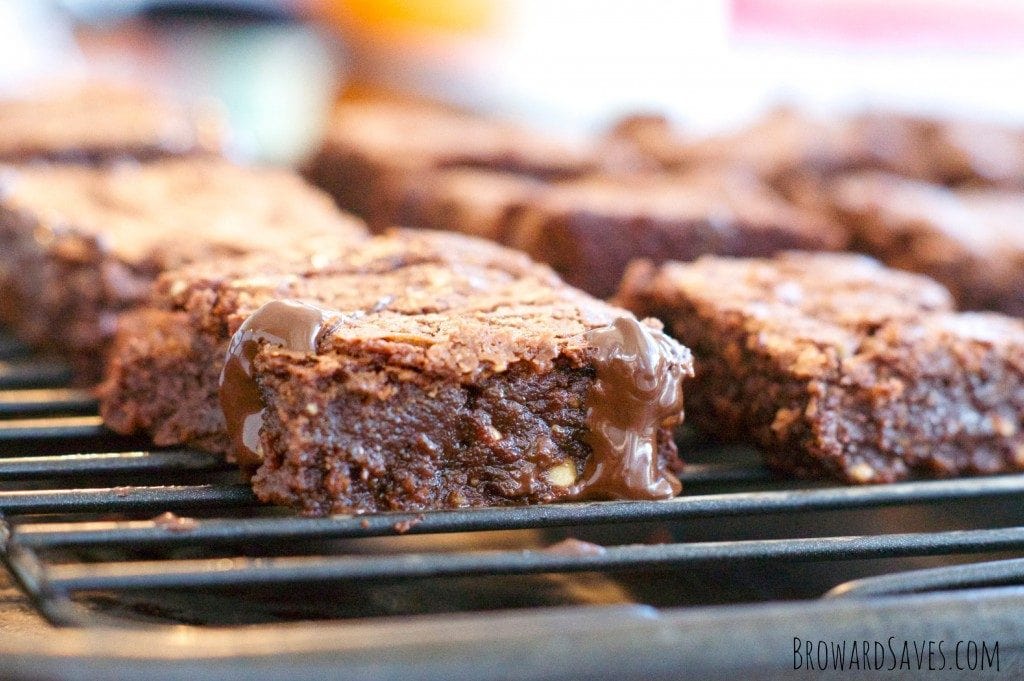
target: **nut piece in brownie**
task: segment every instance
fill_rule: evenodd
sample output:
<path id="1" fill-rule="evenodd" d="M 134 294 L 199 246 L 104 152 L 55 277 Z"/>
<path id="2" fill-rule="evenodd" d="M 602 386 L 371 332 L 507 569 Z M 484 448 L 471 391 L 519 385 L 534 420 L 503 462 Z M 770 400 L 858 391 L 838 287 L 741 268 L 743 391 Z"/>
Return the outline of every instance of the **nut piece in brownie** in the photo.
<path id="1" fill-rule="evenodd" d="M 545 185 L 538 180 L 525 176 L 471 168 L 449 168 L 393 176 L 378 185 L 369 199 L 370 207 L 366 216 L 367 224 L 371 231 L 380 232 L 395 226 L 423 228 L 452 231 L 486 238 L 502 243 L 508 240 L 508 231 L 518 210 L 541 194 Z"/>
<path id="2" fill-rule="evenodd" d="M 863 173 L 838 179 L 830 189 L 831 202 L 838 215 L 850 226 L 856 247 L 877 257 L 888 265 L 929 275 L 948 287 L 961 308 L 993 310 L 1024 317 L 1024 194 L 1006 190 L 977 188 L 955 190 L 880 173 Z"/>
<path id="3" fill-rule="evenodd" d="M 670 263 L 658 268 L 642 261 L 631 266 L 617 300 L 638 314 L 659 316 L 673 335 L 693 349 L 697 373 L 687 388 L 687 416 L 708 434 L 758 444 L 771 467 L 800 475 L 828 475 L 854 483 L 885 482 L 909 478 L 991 473 L 1024 469 L 1024 322 L 992 313 L 950 313 L 951 299 L 943 287 L 924 277 L 885 268 L 865 256 L 825 254 L 784 254 L 768 260 L 704 258 L 692 264 Z"/>
<path id="4" fill-rule="evenodd" d="M 0 161 L 10 163 L 45 161 L 97 164 L 127 159 L 148 160 L 170 156 L 220 154 L 224 145 L 224 129 L 219 116 L 210 110 L 165 98 L 156 93 L 120 84 L 91 82 L 45 89 L 24 98 L 0 100 Z"/>
<path id="5" fill-rule="evenodd" d="M 380 191 L 379 186 L 393 176 L 446 167 L 484 168 L 544 179 L 575 177 L 594 170 L 605 162 L 597 148 L 586 144 L 575 144 L 549 137 L 508 122 L 474 116 L 466 113 L 418 104 L 363 102 L 344 104 L 336 111 L 321 147 L 307 163 L 304 172 L 313 182 L 333 195 L 341 207 L 365 217 L 370 212 L 370 198 Z"/>
<path id="6" fill-rule="evenodd" d="M 35 345 L 49 347 L 70 355 L 82 382 L 96 378 L 118 314 L 145 301 L 153 281 L 161 271 L 197 260 L 235 256 L 261 251 L 281 252 L 297 241 L 314 249 L 319 241 L 349 243 L 366 235 L 361 223 L 339 212 L 328 197 L 293 173 L 280 170 L 241 168 L 213 158 L 190 158 L 98 167 L 42 164 L 9 169 L 0 180 L 0 290 L 4 290 L 0 314 L 21 338 Z"/>
<path id="7" fill-rule="evenodd" d="M 664 498 L 679 491 L 671 470 L 679 466 L 671 429 L 682 417 L 681 379 L 692 371 L 689 351 L 648 324 L 563 284 L 549 269 L 491 243 L 458 235 L 419 230 L 392 232 L 345 251 L 292 260 L 256 258 L 220 264 L 208 263 L 166 274 L 158 284 L 153 307 L 126 317 L 101 395 L 104 420 L 118 432 L 147 431 L 161 444 L 190 441 L 215 449 L 229 449 L 249 472 L 259 498 L 314 513 L 534 503 L 577 498 Z"/>
<path id="8" fill-rule="evenodd" d="M 550 264 L 569 283 L 602 298 L 613 294 L 629 261 L 635 258 L 688 261 L 705 254 L 760 256 L 787 249 L 834 250 L 845 246 L 846 231 L 816 211 L 799 208 L 781 198 L 747 173 L 708 168 L 681 175 L 646 175 L 629 178 L 597 176 L 552 186 L 519 212 L 508 230 L 510 244 L 523 250 L 536 259 Z"/>

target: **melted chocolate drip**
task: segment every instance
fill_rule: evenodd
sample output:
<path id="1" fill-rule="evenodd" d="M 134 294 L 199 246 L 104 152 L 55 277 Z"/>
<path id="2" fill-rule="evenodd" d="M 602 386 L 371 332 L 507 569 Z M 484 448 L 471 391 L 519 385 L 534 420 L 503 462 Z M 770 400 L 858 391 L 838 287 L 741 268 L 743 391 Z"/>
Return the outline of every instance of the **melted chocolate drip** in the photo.
<path id="1" fill-rule="evenodd" d="M 664 499 L 680 493 L 681 484 L 658 460 L 657 434 L 661 427 L 681 420 L 683 407 L 682 379 L 691 373 L 689 359 L 684 348 L 659 331 L 650 329 L 631 317 L 619 317 L 612 325 L 589 331 L 587 339 L 597 351 L 597 380 L 588 394 L 587 424 L 589 428 L 587 441 L 593 450 L 586 463 L 581 482 L 572 488 L 572 497 L 579 499 Z"/>
<path id="2" fill-rule="evenodd" d="M 220 381 L 219 396 L 232 446 L 232 452 L 239 464 L 245 468 L 257 468 L 262 462 L 259 441 L 259 433 L 263 420 L 264 405 L 253 372 L 252 363 L 261 343 L 269 343 L 294 352 L 315 353 L 317 349 L 317 339 L 331 313 L 315 305 L 294 301 L 269 301 L 248 317 L 231 339 Z"/>

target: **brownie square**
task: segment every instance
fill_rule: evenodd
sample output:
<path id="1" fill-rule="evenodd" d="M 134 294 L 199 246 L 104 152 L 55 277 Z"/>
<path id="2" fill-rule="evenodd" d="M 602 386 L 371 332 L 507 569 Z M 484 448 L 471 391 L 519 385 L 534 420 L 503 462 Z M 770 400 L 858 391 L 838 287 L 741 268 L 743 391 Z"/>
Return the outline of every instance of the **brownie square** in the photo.
<path id="1" fill-rule="evenodd" d="M 571 498 L 666 497 L 679 490 L 670 470 L 679 467 L 671 429 L 681 418 L 680 380 L 692 370 L 688 351 L 648 324 L 565 285 L 548 269 L 498 245 L 458 235 L 421 230 L 392 232 L 343 251 L 290 260 L 260 258 L 195 266 L 162 276 L 151 308 L 126 317 L 100 395 L 104 421 L 118 432 L 149 432 L 158 444 L 189 442 L 232 453 L 253 476 L 253 487 L 260 499 L 296 507 L 309 514 L 548 502 Z M 623 442 L 632 453 L 626 460 L 609 452 Z"/>
<path id="2" fill-rule="evenodd" d="M 209 106 L 189 105 L 141 88 L 111 83 L 89 82 L 42 89 L 24 97 L 0 100 L 0 162 L 21 163 L 32 161 L 68 162 L 98 164 L 128 159 L 147 160 L 171 156 L 221 154 L 225 141 L 225 128 L 219 115 Z"/>
<path id="3" fill-rule="evenodd" d="M 348 243 L 365 237 L 361 223 L 338 212 L 329 198 L 289 171 L 237 167 L 215 158 L 159 160 L 145 165 L 125 164 L 104 167 L 33 165 L 7 171 L 0 180 L 0 287 L 3 291 L 2 319 L 26 342 L 70 355 L 82 383 L 97 378 L 118 315 L 145 300 L 156 277 L 164 270 L 206 258 L 222 259 L 260 251 L 279 252 L 300 243 L 313 250 L 320 244 Z"/>
<path id="4" fill-rule="evenodd" d="M 575 144 L 541 134 L 511 123 L 428 105 L 376 102 L 342 104 L 335 113 L 321 147 L 305 165 L 305 175 L 333 196 L 341 207 L 362 216 L 369 215 L 371 198 L 379 191 L 378 186 L 393 177 L 439 168 L 458 167 L 483 168 L 549 180 L 582 175 L 601 167 L 604 160 L 596 147 L 585 143 Z"/>
<path id="5" fill-rule="evenodd" d="M 830 188 L 831 202 L 837 213 L 850 227 L 856 248 L 874 255 L 890 266 L 930 275 L 949 288 L 961 309 L 993 310 L 1024 317 L 1024 194 L 1000 189 L 973 188 L 956 190 L 880 173 L 862 173 L 838 179 Z"/>
<path id="6" fill-rule="evenodd" d="M 951 298 L 940 285 L 924 277 L 885 268 L 865 256 L 822 254 L 785 254 L 769 260 L 704 258 L 692 264 L 670 263 L 658 268 L 644 262 L 632 266 L 617 300 L 638 314 L 660 316 L 674 336 L 693 348 L 697 370 L 687 389 L 687 415 L 704 431 L 723 438 L 750 442 L 760 447 L 768 463 L 776 469 L 804 476 L 828 475 L 852 483 L 887 482 L 913 477 L 936 477 L 1024 470 L 1024 321 L 993 314 L 950 312 Z"/>
<path id="7" fill-rule="evenodd" d="M 551 265 L 567 282 L 601 298 L 613 294 L 628 263 L 635 258 L 688 261 L 705 254 L 760 256 L 790 249 L 832 250 L 844 247 L 847 232 L 818 212 L 793 206 L 747 173 L 718 169 L 706 169 L 680 175 L 639 175 L 632 178 L 597 176 L 551 186 L 517 214 L 508 232 L 510 244 Z"/>

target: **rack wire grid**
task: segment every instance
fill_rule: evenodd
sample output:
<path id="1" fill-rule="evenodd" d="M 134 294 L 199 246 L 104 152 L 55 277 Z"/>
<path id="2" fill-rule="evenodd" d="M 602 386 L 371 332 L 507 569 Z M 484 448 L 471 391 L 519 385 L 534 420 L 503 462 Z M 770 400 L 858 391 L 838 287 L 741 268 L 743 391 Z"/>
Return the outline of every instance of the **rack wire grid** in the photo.
<path id="1" fill-rule="evenodd" d="M 752 451 L 709 444 L 691 432 L 680 435 L 686 466 L 683 495 L 670 501 L 603 502 L 307 518 L 260 505 L 234 469 L 217 456 L 185 449 L 156 450 L 140 440 L 116 436 L 103 428 L 90 392 L 66 387 L 68 372 L 59 362 L 32 357 L 14 341 L 0 339 L 0 560 L 39 615 L 56 627 L 45 636 L 5 636 L 0 642 L 0 671 L 5 677 L 102 678 L 145 673 L 150 678 L 392 677 L 405 679 L 510 678 L 679 678 L 782 678 L 804 668 L 803 642 L 981 641 L 998 644 L 1000 671 L 1020 675 L 1024 635 L 1023 474 L 857 487 L 779 480 L 762 467 Z M 628 593 L 627 599 L 539 602 L 521 594 L 549 588 L 531 579 L 554 575 Z M 465 592 L 494 590 L 494 579 L 516 585 L 503 601 L 464 605 Z M 527 538 L 526 548 L 513 542 L 480 543 L 480 532 Z M 390 606 L 367 607 L 373 589 L 391 589 Z M 270 600 L 273 617 L 246 604 Z M 201 602 L 207 615 L 190 614 L 189 604 Z M 903 676 L 928 675 L 918 664 Z M 559 543 L 568 536 L 587 543 Z"/>

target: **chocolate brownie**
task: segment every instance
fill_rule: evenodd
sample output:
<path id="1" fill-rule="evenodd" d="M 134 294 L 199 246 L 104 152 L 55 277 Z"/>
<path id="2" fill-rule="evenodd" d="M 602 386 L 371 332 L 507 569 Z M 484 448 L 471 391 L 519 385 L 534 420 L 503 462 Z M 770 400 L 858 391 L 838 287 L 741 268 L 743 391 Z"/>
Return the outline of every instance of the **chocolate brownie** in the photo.
<path id="1" fill-rule="evenodd" d="M 1024 129 L 995 123 L 875 111 L 862 114 L 854 120 L 858 144 L 873 162 L 863 167 L 883 170 L 915 179 L 953 186 L 990 186 L 1024 189 Z"/>
<path id="2" fill-rule="evenodd" d="M 596 176 L 549 187 L 537 200 L 519 212 L 509 230 L 510 244 L 553 266 L 567 282 L 602 298 L 613 294 L 630 259 L 647 258 L 657 261 L 690 260 L 704 254 L 759 256 L 789 249 L 832 250 L 845 246 L 847 232 L 820 213 L 791 205 L 748 174 L 729 170 L 707 169 L 680 175 L 640 175 L 630 178 Z"/>
<path id="3" fill-rule="evenodd" d="M 153 281 L 162 270 L 200 259 L 235 256 L 260 251 L 278 252 L 295 242 L 347 243 L 365 236 L 363 225 L 339 212 L 329 198 L 289 171 L 241 168 L 213 158 L 189 158 L 110 166 L 34 165 L 9 170 L 0 181 L 0 289 L 4 291 L 0 314 L 22 339 L 34 345 L 54 349 L 71 356 L 81 382 L 96 378 L 118 314 L 143 302 Z"/>
<path id="4" fill-rule="evenodd" d="M 118 432 L 149 431 L 158 443 L 192 442 L 231 453 L 252 475 L 259 498 L 312 513 L 535 503 L 579 498 L 664 498 L 678 492 L 676 449 L 670 432 L 682 415 L 681 379 L 691 372 L 690 352 L 660 332 L 657 322 L 644 322 L 565 285 L 547 268 L 492 243 L 448 233 L 418 230 L 391 232 L 350 249 L 290 260 L 257 258 L 199 265 L 163 275 L 157 285 L 153 307 L 127 317 L 100 394 L 104 421 Z"/>
<path id="5" fill-rule="evenodd" d="M 127 159 L 148 160 L 169 156 L 219 154 L 224 144 L 224 128 L 219 116 L 209 107 L 191 106 L 142 89 L 115 84 L 94 82 L 46 89 L 20 99 L 0 100 L 0 162 L 21 163 L 31 161 L 53 161 L 95 164 Z"/>
<path id="6" fill-rule="evenodd" d="M 771 186 L 784 190 L 809 176 L 817 177 L 850 167 L 859 167 L 866 162 L 856 131 L 849 120 L 841 118 L 826 119 L 811 116 L 794 108 L 780 106 L 752 123 L 736 130 L 704 136 L 678 131 L 667 120 L 653 116 L 630 116 L 617 123 L 611 133 L 613 138 L 630 142 L 643 154 L 658 161 L 663 168 L 677 171 L 712 166 L 724 166 L 752 173 Z"/>
<path id="7" fill-rule="evenodd" d="M 852 483 L 885 482 L 908 478 L 1024 470 L 1024 321 L 989 313 L 954 313 L 947 290 L 928 278 L 885 268 L 865 256 L 826 254 L 785 254 L 769 260 L 704 258 L 692 264 L 670 263 L 658 268 L 643 262 L 631 266 L 617 300 L 636 313 L 661 317 L 675 337 L 693 348 L 698 373 L 687 388 L 686 413 L 704 431 L 728 439 L 752 442 L 761 448 L 770 466 L 799 475 L 829 475 Z"/>
<path id="8" fill-rule="evenodd" d="M 837 180 L 831 188 L 831 201 L 838 214 L 850 226 L 856 247 L 881 259 L 888 265 L 929 275 L 948 287 L 961 308 L 995 310 L 1024 317 L 1024 194 L 1006 190 L 977 188 L 956 190 L 880 173 L 862 173 Z"/>
<path id="9" fill-rule="evenodd" d="M 733 131 L 703 137 L 678 131 L 665 118 L 639 115 L 623 119 L 612 129 L 611 137 L 630 143 L 641 153 L 669 170 L 698 168 L 709 164 L 743 169 L 757 174 L 762 180 L 794 201 L 814 205 L 820 197 L 821 183 L 840 173 L 863 170 L 881 170 L 922 180 L 951 185 L 989 185 L 1024 188 L 1024 130 L 996 124 L 912 115 L 880 109 L 849 116 L 817 117 L 785 106 L 774 110 L 752 124 Z"/>
<path id="10" fill-rule="evenodd" d="M 388 178 L 433 168 L 460 167 L 484 168 L 546 179 L 573 177 L 595 170 L 605 162 L 599 149 L 587 144 L 573 144 L 532 131 L 511 123 L 474 116 L 467 113 L 424 105 L 377 102 L 344 103 L 336 112 L 321 147 L 305 165 L 306 176 L 333 195 L 341 207 L 362 216 L 369 214 L 369 199 Z"/>
<path id="11" fill-rule="evenodd" d="M 413 227 L 453 231 L 504 242 L 509 238 L 507 233 L 517 211 L 543 193 L 545 185 L 536 179 L 518 175 L 471 168 L 448 168 L 394 176 L 376 186 L 366 218 L 370 231 L 379 232 L 394 226 Z"/>

